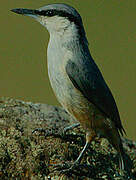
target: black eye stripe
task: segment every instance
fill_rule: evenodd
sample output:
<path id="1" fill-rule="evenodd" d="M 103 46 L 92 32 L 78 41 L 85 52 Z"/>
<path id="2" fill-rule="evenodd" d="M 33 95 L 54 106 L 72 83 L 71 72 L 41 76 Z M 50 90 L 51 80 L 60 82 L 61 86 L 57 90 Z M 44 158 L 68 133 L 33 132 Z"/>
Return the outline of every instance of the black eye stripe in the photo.
<path id="1" fill-rule="evenodd" d="M 75 22 L 77 25 L 77 22 L 79 22 L 78 18 L 75 16 L 67 12 L 59 10 L 58 12 L 58 10 L 54 10 L 54 8 L 52 11 L 52 9 L 50 10 L 46 10 L 38 11 L 40 10 L 35 10 L 35 13 L 42 16 L 46 16 L 51 17 L 56 15 L 57 16 L 64 17 L 68 19 L 72 22 Z"/>

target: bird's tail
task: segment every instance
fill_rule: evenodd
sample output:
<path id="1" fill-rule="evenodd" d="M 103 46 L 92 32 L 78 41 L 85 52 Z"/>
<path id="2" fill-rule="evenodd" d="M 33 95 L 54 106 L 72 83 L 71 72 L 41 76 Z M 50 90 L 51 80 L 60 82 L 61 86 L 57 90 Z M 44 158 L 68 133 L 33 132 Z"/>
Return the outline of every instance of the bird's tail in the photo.
<path id="1" fill-rule="evenodd" d="M 120 170 L 125 170 L 126 165 L 125 167 L 125 161 L 121 153 L 119 156 L 119 166 Z"/>
<path id="2" fill-rule="evenodd" d="M 119 166 L 120 170 L 124 170 L 128 172 L 130 172 L 133 166 L 133 164 L 130 158 L 127 154 L 127 152 L 126 154 L 124 150 L 122 145 L 121 143 L 120 151 L 119 162 Z"/>

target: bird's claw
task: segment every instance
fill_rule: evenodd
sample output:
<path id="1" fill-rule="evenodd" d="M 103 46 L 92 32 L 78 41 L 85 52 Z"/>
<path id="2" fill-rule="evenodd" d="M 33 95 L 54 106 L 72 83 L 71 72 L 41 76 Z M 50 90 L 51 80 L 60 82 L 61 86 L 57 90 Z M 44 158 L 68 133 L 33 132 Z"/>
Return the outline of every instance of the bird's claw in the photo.
<path id="1" fill-rule="evenodd" d="M 76 166 L 77 168 L 79 164 L 75 164 L 75 162 L 71 167 L 64 169 L 60 171 L 60 174 L 66 174 L 70 175 L 75 169 L 76 171 Z"/>
<path id="2" fill-rule="evenodd" d="M 69 163 L 59 164 L 55 165 L 55 172 L 56 170 L 59 171 L 60 174 L 63 174 L 70 175 L 74 172 L 76 172 L 76 167 L 77 169 L 80 164 L 76 162 L 72 163 L 73 164 Z"/>
<path id="3" fill-rule="evenodd" d="M 32 133 L 33 134 L 38 131 L 42 133 L 43 131 L 45 134 L 46 130 L 42 128 L 37 128 L 33 130 Z"/>
<path id="4" fill-rule="evenodd" d="M 52 129 L 45 129 L 41 128 L 37 128 L 33 130 L 32 133 L 33 134 L 36 132 L 44 133 L 45 138 L 46 137 L 51 136 L 58 137 L 62 137 L 63 136 L 63 132 L 60 133 L 59 131 L 58 133 L 56 132 Z"/>

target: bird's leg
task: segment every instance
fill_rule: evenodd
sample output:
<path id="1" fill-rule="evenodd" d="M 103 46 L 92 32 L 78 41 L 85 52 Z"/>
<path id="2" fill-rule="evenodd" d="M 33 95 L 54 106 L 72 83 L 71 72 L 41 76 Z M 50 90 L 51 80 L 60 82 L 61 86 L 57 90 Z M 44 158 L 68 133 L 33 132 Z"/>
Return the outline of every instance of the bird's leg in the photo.
<path id="1" fill-rule="evenodd" d="M 94 133 L 87 132 L 86 135 L 86 143 L 83 149 L 80 153 L 77 159 L 74 163 L 75 164 L 79 164 L 81 161 L 83 156 L 88 148 L 89 145 L 91 141 L 95 138 L 96 134 Z"/>
<path id="2" fill-rule="evenodd" d="M 81 168 L 79 167 L 84 165 L 82 163 L 80 166 L 80 163 L 84 155 L 88 148 L 90 143 L 96 136 L 95 132 L 92 131 L 91 133 L 90 131 L 86 133 L 86 143 L 83 149 L 80 153 L 78 157 L 74 163 L 72 165 L 68 164 L 65 163 L 65 164 L 61 166 L 61 168 L 60 172 L 66 174 L 64 173 L 69 174 L 75 170 L 77 169 L 75 168 Z"/>
<path id="3" fill-rule="evenodd" d="M 78 157 L 74 163 L 75 164 L 79 164 L 81 161 L 83 157 L 83 156 L 87 150 L 89 145 L 89 142 L 87 141 L 83 149 L 80 153 Z"/>
<path id="4" fill-rule="evenodd" d="M 75 162 L 71 165 L 65 163 L 64 166 L 62 165 L 61 169 L 64 169 L 60 171 L 63 173 L 69 173 L 73 170 L 79 167 L 77 166 L 80 166 L 80 163 L 83 157 L 83 156 L 87 150 L 90 143 L 96 136 L 96 132 L 91 128 L 89 128 L 86 132 L 86 144 L 85 144 L 83 149 L 80 153 L 78 157 Z M 75 127 L 79 126 L 79 124 L 76 124 L 73 126 L 68 127 L 68 130 Z M 95 114 L 93 114 L 93 120 L 91 122 L 91 124 L 92 122 L 91 127 L 93 127 L 93 121 L 95 119 Z"/>
<path id="5" fill-rule="evenodd" d="M 74 170 L 80 166 L 80 163 L 83 157 L 83 156 L 87 150 L 90 143 L 87 141 L 83 149 L 80 153 L 78 157 L 74 162 L 75 163 L 70 164 L 72 163 L 66 163 L 58 165 L 53 166 L 56 167 L 55 169 L 60 171 L 60 173 L 68 174 L 72 172 Z"/>

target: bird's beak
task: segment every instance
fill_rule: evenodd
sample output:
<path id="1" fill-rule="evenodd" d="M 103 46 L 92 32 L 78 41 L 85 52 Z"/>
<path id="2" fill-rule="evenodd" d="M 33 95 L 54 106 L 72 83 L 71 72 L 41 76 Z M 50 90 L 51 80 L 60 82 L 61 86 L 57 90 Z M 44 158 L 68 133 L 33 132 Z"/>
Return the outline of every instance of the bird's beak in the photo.
<path id="1" fill-rule="evenodd" d="M 28 9 L 20 8 L 16 8 L 18 9 L 12 9 L 11 11 L 18 14 L 29 16 L 35 18 L 37 18 L 39 10 L 38 12 L 38 10 Z"/>

